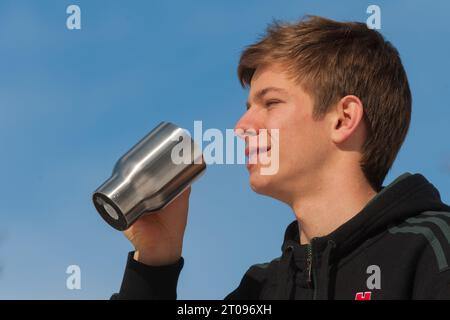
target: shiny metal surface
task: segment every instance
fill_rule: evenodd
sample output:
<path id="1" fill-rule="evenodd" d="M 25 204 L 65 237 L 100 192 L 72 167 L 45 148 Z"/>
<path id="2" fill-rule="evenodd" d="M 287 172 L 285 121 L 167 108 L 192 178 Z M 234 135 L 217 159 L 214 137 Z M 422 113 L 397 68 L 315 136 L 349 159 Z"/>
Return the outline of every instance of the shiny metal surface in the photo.
<path id="1" fill-rule="evenodd" d="M 169 122 L 162 122 L 117 161 L 110 178 L 99 187 L 93 194 L 93 201 L 97 210 L 106 222 L 116 229 L 121 230 L 128 229 L 142 214 L 149 214 L 166 206 L 204 173 L 206 167 L 201 150 L 185 130 Z M 182 154 L 183 163 L 177 164 L 172 158 L 172 149 L 177 145 L 184 142 L 190 144 L 190 153 Z"/>

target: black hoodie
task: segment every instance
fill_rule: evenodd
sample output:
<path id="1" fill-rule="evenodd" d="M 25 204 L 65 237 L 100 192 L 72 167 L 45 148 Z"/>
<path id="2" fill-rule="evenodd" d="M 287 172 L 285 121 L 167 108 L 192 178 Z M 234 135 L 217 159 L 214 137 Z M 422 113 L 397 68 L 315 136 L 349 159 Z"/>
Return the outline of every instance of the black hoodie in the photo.
<path id="1" fill-rule="evenodd" d="M 379 192 L 358 214 L 327 236 L 312 239 L 310 244 L 300 245 L 298 224 L 296 220 L 287 227 L 282 248 L 282 256 L 267 263 L 254 265 L 250 267 L 235 290 L 227 295 L 225 299 L 354 299 L 358 300 L 373 299 L 450 299 L 450 207 L 442 203 L 438 190 L 421 175 L 405 173 Z M 120 292 L 113 295 L 111 299 L 175 299 L 178 276 L 183 266 L 183 258 L 173 265 L 156 267 L 144 265 L 133 260 L 133 253 L 129 253 L 128 260 Z"/>

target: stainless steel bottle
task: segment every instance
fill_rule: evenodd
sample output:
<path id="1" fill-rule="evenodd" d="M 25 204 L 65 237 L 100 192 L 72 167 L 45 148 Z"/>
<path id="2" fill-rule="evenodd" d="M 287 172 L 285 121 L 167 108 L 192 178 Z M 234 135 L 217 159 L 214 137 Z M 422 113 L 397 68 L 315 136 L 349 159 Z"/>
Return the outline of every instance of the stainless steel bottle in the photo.
<path id="1" fill-rule="evenodd" d="M 142 215 L 156 211 L 166 206 L 203 174 L 206 168 L 201 151 L 197 145 L 185 130 L 169 122 L 162 122 L 117 161 L 111 177 L 98 188 L 93 194 L 93 200 L 95 207 L 105 221 L 118 230 L 126 230 Z"/>

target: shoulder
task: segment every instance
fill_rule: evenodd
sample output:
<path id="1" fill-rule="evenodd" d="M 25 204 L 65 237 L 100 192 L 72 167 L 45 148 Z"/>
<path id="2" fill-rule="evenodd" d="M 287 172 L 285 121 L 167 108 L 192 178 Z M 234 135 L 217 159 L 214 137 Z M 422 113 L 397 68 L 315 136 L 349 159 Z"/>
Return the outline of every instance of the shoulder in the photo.
<path id="1" fill-rule="evenodd" d="M 250 267 L 246 272 L 246 275 L 257 280 L 263 281 L 264 280 L 271 274 L 275 271 L 274 270 L 278 267 L 281 257 L 277 257 L 269 262 L 255 264 Z"/>
<path id="2" fill-rule="evenodd" d="M 269 262 L 265 263 L 261 263 L 253 265 L 248 269 L 241 280 L 240 284 L 235 290 L 226 296 L 226 300 L 256 299 L 260 299 L 261 293 L 266 285 L 269 277 L 273 273 L 279 262 L 280 258 L 276 258 Z"/>
<path id="3" fill-rule="evenodd" d="M 414 247 L 419 255 L 418 259 L 422 256 L 431 256 L 436 263 L 435 265 L 439 272 L 448 271 L 450 263 L 450 212 L 438 211 L 426 211 L 416 216 L 408 218 L 400 223 L 388 229 L 388 232 L 402 240 L 402 244 L 406 249 Z"/>

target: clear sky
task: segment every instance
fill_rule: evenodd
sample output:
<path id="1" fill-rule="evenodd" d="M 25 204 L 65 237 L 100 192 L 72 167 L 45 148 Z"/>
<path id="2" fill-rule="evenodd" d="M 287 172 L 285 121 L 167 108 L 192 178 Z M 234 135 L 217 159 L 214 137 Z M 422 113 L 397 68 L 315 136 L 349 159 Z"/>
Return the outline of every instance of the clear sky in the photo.
<path id="1" fill-rule="evenodd" d="M 340 20 L 367 21 L 366 9 L 371 3 L 381 7 L 381 32 L 400 50 L 413 93 L 413 114 L 409 135 L 385 184 L 405 171 L 422 173 L 439 188 L 443 200 L 450 203 L 450 102 L 450 40 L 450 1 L 261 1 L 109 1 L 103 0 L 65 1 L 0 0 L 0 171 L 2 179 L 0 192 L 0 298 L 106 299 L 119 288 L 128 251 L 132 249 L 124 236 L 103 222 L 91 203 L 91 192 L 110 175 L 116 160 L 160 121 L 171 121 L 192 131 L 194 120 L 202 120 L 204 128 L 231 129 L 245 109 L 246 91 L 240 88 L 235 73 L 240 52 L 247 45 L 255 41 L 273 19 L 293 21 L 309 13 Z M 287 206 L 252 192 L 248 185 L 248 175 L 244 165 L 212 165 L 193 188 L 183 255 L 186 261 L 179 283 L 179 298 L 201 298 L 220 299 L 236 287 L 250 265 L 279 257 L 284 228 L 295 217 Z M 66 27 L 66 7 L 74 3 L 81 7 L 82 29 L 69 31 Z M 73 264 L 81 266 L 82 290 L 67 290 L 66 285 L 66 267 Z"/>

